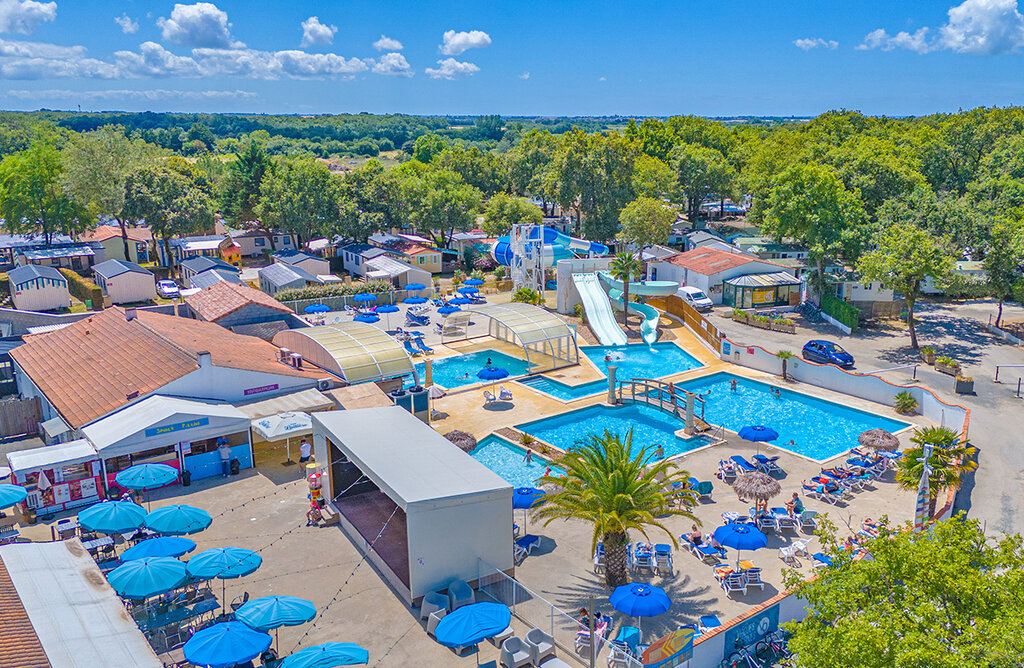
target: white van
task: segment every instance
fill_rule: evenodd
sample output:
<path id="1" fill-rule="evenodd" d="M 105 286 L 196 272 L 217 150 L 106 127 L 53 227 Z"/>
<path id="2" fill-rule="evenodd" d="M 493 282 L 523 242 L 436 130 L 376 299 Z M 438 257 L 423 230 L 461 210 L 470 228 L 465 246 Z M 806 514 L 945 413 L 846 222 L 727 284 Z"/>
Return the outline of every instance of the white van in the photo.
<path id="1" fill-rule="evenodd" d="M 689 286 L 682 286 L 677 291 L 677 296 L 692 307 L 699 311 L 710 311 L 713 307 L 713 301 L 701 290 L 695 287 Z"/>

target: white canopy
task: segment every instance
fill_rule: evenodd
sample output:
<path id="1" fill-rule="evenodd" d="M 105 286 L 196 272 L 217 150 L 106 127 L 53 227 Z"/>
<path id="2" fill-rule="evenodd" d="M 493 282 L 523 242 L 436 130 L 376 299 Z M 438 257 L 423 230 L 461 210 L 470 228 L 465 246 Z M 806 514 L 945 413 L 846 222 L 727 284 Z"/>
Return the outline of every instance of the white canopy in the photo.
<path id="1" fill-rule="evenodd" d="M 25 475 L 47 469 L 51 469 L 58 466 L 68 466 L 97 459 L 96 449 L 85 439 L 78 439 L 67 443 L 7 453 L 7 460 L 13 472 L 20 478 Z"/>
<path id="2" fill-rule="evenodd" d="M 270 441 L 284 440 L 292 437 L 312 434 L 312 424 L 310 414 L 303 412 L 285 412 L 252 421 L 252 429 L 265 440 Z"/>

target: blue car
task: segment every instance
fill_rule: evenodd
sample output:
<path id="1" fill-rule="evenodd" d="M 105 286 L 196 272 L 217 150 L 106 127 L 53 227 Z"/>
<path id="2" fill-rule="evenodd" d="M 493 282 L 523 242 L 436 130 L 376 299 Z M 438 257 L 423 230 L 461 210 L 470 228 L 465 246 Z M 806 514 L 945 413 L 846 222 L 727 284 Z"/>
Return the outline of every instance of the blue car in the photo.
<path id="1" fill-rule="evenodd" d="M 853 356 L 836 343 L 825 340 L 811 340 L 806 343 L 802 350 L 802 355 L 803 359 L 824 364 L 831 364 L 846 369 L 853 368 L 855 363 Z"/>

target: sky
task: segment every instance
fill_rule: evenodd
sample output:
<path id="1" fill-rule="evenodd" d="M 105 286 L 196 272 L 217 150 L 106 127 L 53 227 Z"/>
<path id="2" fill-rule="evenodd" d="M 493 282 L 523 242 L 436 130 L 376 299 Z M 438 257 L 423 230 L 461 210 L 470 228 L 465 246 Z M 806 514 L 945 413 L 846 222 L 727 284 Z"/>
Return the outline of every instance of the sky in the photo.
<path id="1" fill-rule="evenodd" d="M 956 111 L 961 108 L 1024 104 L 1024 16 L 1016 0 L 899 0 L 803 0 L 547 1 L 327 0 L 176 2 L 132 0 L 0 0 L 0 108 L 9 110 L 56 109 L 313 114 L 358 112 L 427 114 L 578 115 L 812 116 L 834 108 L 897 116 Z"/>

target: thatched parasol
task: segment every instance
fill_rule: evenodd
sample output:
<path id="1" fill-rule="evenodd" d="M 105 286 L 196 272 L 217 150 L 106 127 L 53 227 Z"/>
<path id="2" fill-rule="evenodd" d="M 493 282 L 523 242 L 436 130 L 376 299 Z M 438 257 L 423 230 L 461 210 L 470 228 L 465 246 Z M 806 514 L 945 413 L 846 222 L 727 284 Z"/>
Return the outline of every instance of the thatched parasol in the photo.
<path id="1" fill-rule="evenodd" d="M 858 438 L 858 442 L 862 446 L 874 449 L 875 450 L 892 452 L 896 450 L 900 447 L 900 443 L 897 437 L 891 433 L 881 428 L 874 428 L 861 433 Z"/>
<path id="2" fill-rule="evenodd" d="M 765 501 L 781 493 L 781 486 L 777 480 L 762 472 L 750 472 L 738 475 L 733 485 L 734 489 L 741 498 Z"/>
<path id="3" fill-rule="evenodd" d="M 477 439 L 472 435 L 466 432 L 459 430 L 454 430 L 444 434 L 444 437 L 467 453 L 473 450 L 477 445 Z"/>

